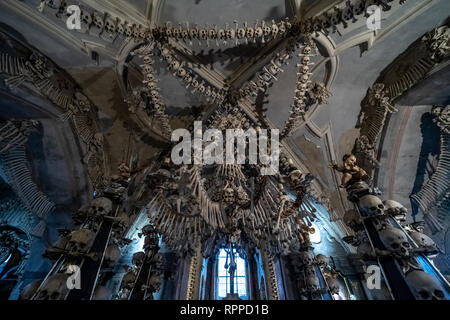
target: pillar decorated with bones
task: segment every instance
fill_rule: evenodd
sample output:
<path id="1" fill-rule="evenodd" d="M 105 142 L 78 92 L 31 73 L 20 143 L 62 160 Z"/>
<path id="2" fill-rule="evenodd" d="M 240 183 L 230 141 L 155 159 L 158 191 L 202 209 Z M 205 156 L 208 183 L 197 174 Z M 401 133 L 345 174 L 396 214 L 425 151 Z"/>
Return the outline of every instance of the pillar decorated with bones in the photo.
<path id="1" fill-rule="evenodd" d="M 438 271 L 434 269 L 430 271 L 431 264 L 425 256 L 436 254 L 438 249 L 432 239 L 421 233 L 420 224 L 404 225 L 407 210 L 404 206 L 393 200 L 382 201 L 378 196 L 377 188 L 369 187 L 368 182 L 370 178 L 364 170 L 357 165 L 357 158 L 353 155 L 345 155 L 343 159 L 344 163 L 341 167 L 333 163 L 330 167 L 342 173 L 342 180 L 341 187 L 346 189 L 349 201 L 354 202 L 354 209 L 347 211 L 344 217 L 344 222 L 355 232 L 354 236 L 345 237 L 344 241 L 357 247 L 357 256 L 363 263 L 372 262 L 379 267 L 392 299 L 399 300 L 414 300 L 445 299 L 449 292 L 450 287 L 447 282 Z"/>

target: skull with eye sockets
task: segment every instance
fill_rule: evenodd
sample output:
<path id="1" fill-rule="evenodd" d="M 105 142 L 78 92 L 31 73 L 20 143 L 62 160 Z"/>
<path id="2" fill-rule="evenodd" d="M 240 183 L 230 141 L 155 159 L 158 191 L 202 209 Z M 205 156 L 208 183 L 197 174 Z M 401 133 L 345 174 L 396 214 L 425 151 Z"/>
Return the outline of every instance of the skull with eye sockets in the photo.
<path id="1" fill-rule="evenodd" d="M 369 216 L 373 216 L 382 215 L 384 212 L 385 207 L 384 206 L 382 202 L 377 196 L 371 195 L 366 195 L 362 197 L 361 197 L 358 205 L 362 215 Z"/>
<path id="2" fill-rule="evenodd" d="M 237 38 L 240 39 L 244 38 L 246 34 L 246 32 L 245 28 L 239 28 L 237 32 Z"/>
<path id="3" fill-rule="evenodd" d="M 389 251 L 395 256 L 399 258 L 409 258 L 411 255 L 411 246 L 405 233 L 400 229 L 395 228 L 390 226 L 388 226 L 379 232 L 380 238 L 383 244 L 386 248 Z"/>
<path id="4" fill-rule="evenodd" d="M 226 38 L 230 39 L 234 39 L 236 34 L 235 30 L 231 28 L 228 29 L 227 27 L 226 32 Z"/>
<path id="5" fill-rule="evenodd" d="M 412 289 L 415 296 L 417 300 L 446 300 L 445 294 L 442 287 L 433 279 L 433 277 L 423 271 L 419 270 L 413 270 L 408 273 L 405 278 L 407 282 Z"/>
<path id="6" fill-rule="evenodd" d="M 251 27 L 246 27 L 246 32 L 245 34 L 247 38 L 253 38 L 253 37 L 255 33 L 254 29 Z"/>
<path id="7" fill-rule="evenodd" d="M 37 295 L 36 300 L 63 300 L 68 292 L 69 290 L 67 286 L 68 275 L 63 273 L 56 273 L 48 278 L 43 285 L 43 286 Z"/>

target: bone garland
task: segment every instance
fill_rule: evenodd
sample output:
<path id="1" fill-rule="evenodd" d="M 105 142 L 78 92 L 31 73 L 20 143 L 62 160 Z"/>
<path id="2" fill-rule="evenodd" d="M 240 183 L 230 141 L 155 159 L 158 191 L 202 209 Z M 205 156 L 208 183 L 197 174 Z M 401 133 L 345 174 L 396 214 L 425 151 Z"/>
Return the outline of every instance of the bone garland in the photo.
<path id="1" fill-rule="evenodd" d="M 375 167 L 379 167 L 380 163 L 379 162 L 376 158 L 375 151 L 375 146 L 369 143 L 369 141 L 367 137 L 363 135 L 362 135 L 355 141 L 356 152 L 361 153 L 365 156 L 366 159 L 370 161 L 371 164 Z"/>
<path id="2" fill-rule="evenodd" d="M 384 84 L 376 83 L 369 90 L 368 100 L 361 130 L 361 135 L 365 135 L 368 139 L 370 144 L 375 144 L 377 141 L 385 122 L 388 113 L 392 113 L 397 112 L 396 108 L 389 103 L 389 98 L 385 89 Z"/>
<path id="3" fill-rule="evenodd" d="M 347 29 L 349 21 L 353 23 L 363 16 L 367 17 L 366 8 L 373 4 L 381 6 L 384 12 L 392 9 L 387 0 L 378 0 L 374 2 L 363 0 L 354 1 L 346 1 L 345 5 L 340 4 L 318 16 L 300 21 L 291 21 L 288 17 L 278 22 L 258 21 L 254 24 L 244 23 L 240 26 L 238 22 L 228 23 L 223 27 L 205 25 L 204 29 L 197 26 L 191 27 L 188 22 L 174 26 L 169 22 L 162 26 L 147 27 L 120 19 L 108 13 L 102 13 L 83 6 L 81 10 L 81 27 L 80 32 L 99 37 L 110 42 L 114 41 L 118 35 L 139 41 L 166 38 L 192 43 L 193 41 L 206 42 L 208 47 L 211 40 L 216 46 L 226 45 L 230 42 L 236 45 L 252 42 L 265 43 L 277 37 L 283 38 L 301 33 L 308 33 L 321 31 L 328 32 L 331 28 L 334 32 L 340 24 Z M 56 5 L 51 1 L 41 1 L 40 12 L 44 14 L 48 11 L 54 14 L 61 19 L 67 20 L 66 9 L 71 4 L 79 5 L 77 3 L 69 3 L 60 0 Z M 398 0 L 401 6 L 406 0 Z"/>
<path id="4" fill-rule="evenodd" d="M 450 171 L 450 135 L 447 133 L 448 127 L 442 124 L 448 124 L 448 119 L 443 117 L 444 111 L 439 108 L 435 108 L 433 112 L 437 118 L 437 122 L 441 124 L 440 151 L 438 164 L 434 173 L 420 191 L 412 195 L 411 196 L 412 201 L 415 202 L 426 216 L 430 215 L 433 208 L 438 208 L 443 202 L 449 198 L 450 183 L 448 178 Z M 433 230 L 440 229 L 440 226 L 436 226 Z M 439 120 L 440 118 L 447 120 L 445 121 Z"/>
<path id="5" fill-rule="evenodd" d="M 305 20 L 293 23 L 294 32 L 309 33 L 322 31 L 327 34 L 329 31 L 336 32 L 338 26 L 342 26 L 343 28 L 347 28 L 349 23 L 354 23 L 358 21 L 359 18 L 368 18 L 367 8 L 372 5 L 376 5 L 381 7 L 383 11 L 389 11 L 392 7 L 387 3 L 392 1 L 390 0 L 377 0 L 373 1 L 363 0 L 347 0 L 344 6 L 343 2 L 334 6 L 334 7 L 319 15 Z M 402 5 L 407 0 L 399 0 L 399 4 Z"/>
<path id="6" fill-rule="evenodd" d="M 0 124 L 0 154 L 2 170 L 6 176 L 7 181 L 26 208 L 44 220 L 55 207 L 54 203 L 48 200 L 46 196 L 41 192 L 33 181 L 31 173 L 28 168 L 26 155 L 25 144 L 28 140 L 28 135 L 32 129 L 36 127 L 38 123 L 34 121 L 29 122 L 25 121 L 16 123 L 10 121 L 5 124 Z"/>
<path id="7" fill-rule="evenodd" d="M 376 154 L 376 151 L 374 147 L 378 143 L 378 139 L 384 126 L 388 113 L 392 113 L 397 112 L 397 109 L 391 104 L 390 99 L 383 83 L 376 83 L 369 89 L 368 94 L 365 100 L 364 115 L 361 126 L 360 137 L 355 141 L 358 145 L 356 155 L 358 158 L 368 160 L 368 165 L 364 164 L 362 166 L 368 170 L 376 166 L 376 163 L 370 154 Z"/>
<path id="8" fill-rule="evenodd" d="M 314 64 L 311 61 L 311 56 L 315 55 L 315 45 L 310 37 L 306 42 L 299 57 L 301 57 L 301 63 L 297 65 L 299 69 L 297 81 L 297 88 L 295 91 L 294 103 L 288 120 L 285 124 L 285 126 L 281 134 L 282 139 L 292 133 L 299 121 L 303 120 L 307 110 L 307 104 L 306 106 L 307 98 L 307 92 L 310 82 L 311 84 L 310 77 L 311 75 L 310 70 L 310 66 Z"/>
<path id="9" fill-rule="evenodd" d="M 151 103 L 151 110 L 145 109 L 150 116 L 154 113 L 155 117 L 159 122 L 161 124 L 164 136 L 170 139 L 171 131 L 172 131 L 169 118 L 165 112 L 165 106 L 160 93 L 160 90 L 157 84 L 156 72 L 153 68 L 154 61 L 153 58 L 153 53 L 150 48 L 142 47 L 135 51 L 143 58 L 144 62 L 142 66 L 144 71 L 144 79 L 143 81 L 144 85 L 148 90 L 149 96 Z"/>
<path id="10" fill-rule="evenodd" d="M 263 44 L 279 36 L 281 37 L 285 36 L 290 32 L 292 25 L 288 17 L 277 23 L 273 19 L 270 24 L 265 21 L 257 22 L 253 25 L 246 22 L 241 27 L 236 20 L 233 29 L 228 22 L 225 28 L 219 27 L 216 25 L 210 27 L 207 23 L 203 29 L 196 26 L 190 28 L 189 23 L 185 23 L 185 27 L 181 24 L 177 27 L 173 27 L 170 22 L 166 22 L 165 26 L 156 28 L 152 30 L 153 34 L 157 37 L 166 37 L 171 39 L 180 40 L 191 43 L 195 40 L 200 42 L 205 41 L 209 48 L 209 41 L 213 42 L 216 46 L 227 45 L 229 41 L 237 46 L 242 42 L 248 43 L 251 42 L 255 43 L 259 42 Z"/>
<path id="11" fill-rule="evenodd" d="M 258 96 L 259 92 L 265 93 L 270 85 L 274 80 L 278 81 L 277 75 L 281 72 L 284 72 L 281 67 L 289 64 L 289 61 L 292 56 L 292 53 L 296 50 L 295 42 L 291 41 L 284 50 L 276 54 L 276 56 L 264 67 L 262 71 L 255 76 L 253 80 L 248 83 L 238 90 L 236 95 L 238 99 L 243 99 L 247 97 L 254 97 Z"/>
<path id="12" fill-rule="evenodd" d="M 29 57 L 25 59 L 11 56 L 3 52 L 0 57 L 0 73 L 5 74 L 5 83 L 8 87 L 13 88 L 22 85 L 33 85 L 39 92 L 61 108 L 64 112 L 59 118 L 64 121 L 71 119 L 75 122 L 75 126 L 78 128 L 77 122 L 86 120 L 91 124 L 84 126 L 81 131 L 77 130 L 77 134 L 85 143 L 89 144 L 89 140 L 97 131 L 94 115 L 90 113 L 92 105 L 88 98 L 79 91 L 76 84 L 72 83 L 71 79 L 67 79 L 51 61 L 38 52 L 31 48 L 24 48 L 24 51 L 30 51 Z M 101 187 L 100 177 L 104 175 L 103 154 L 95 160 L 90 162 L 94 165 L 88 168 L 89 175 L 94 188 Z M 68 86 L 70 90 L 66 90 Z M 87 144 L 86 148 L 90 148 Z"/>
<path id="13" fill-rule="evenodd" d="M 223 92 L 209 85 L 205 85 L 204 80 L 198 80 L 198 76 L 190 69 L 189 64 L 187 65 L 183 62 L 178 61 L 172 53 L 172 49 L 167 45 L 163 45 L 159 43 L 157 44 L 159 51 L 160 55 L 166 62 L 170 67 L 172 71 L 173 75 L 183 80 L 187 84 L 186 88 L 193 87 L 192 93 L 199 92 L 207 98 L 209 102 L 215 102 L 219 104 L 226 98 Z"/>
<path id="14" fill-rule="evenodd" d="M 78 32 L 84 33 L 101 38 L 109 42 L 113 42 L 119 35 L 128 38 L 133 38 L 139 41 L 152 39 L 152 32 L 148 27 L 138 24 L 129 22 L 123 19 L 120 19 L 108 13 L 102 13 L 93 9 L 83 5 L 84 6 L 79 6 L 81 10 L 81 15 L 80 28 Z M 71 5 L 79 5 L 78 2 L 57 1 L 56 5 L 54 1 L 44 1 L 41 1 L 41 3 L 39 10 L 42 14 L 49 13 L 53 14 L 64 21 L 65 24 L 68 16 L 66 13 L 67 7 Z"/>

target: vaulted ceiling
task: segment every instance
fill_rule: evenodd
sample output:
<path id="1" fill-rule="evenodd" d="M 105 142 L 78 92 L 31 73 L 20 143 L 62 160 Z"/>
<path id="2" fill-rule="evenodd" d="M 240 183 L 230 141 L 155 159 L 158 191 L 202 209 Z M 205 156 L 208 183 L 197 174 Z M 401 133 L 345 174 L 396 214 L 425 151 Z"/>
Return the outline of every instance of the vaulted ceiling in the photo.
<path id="1" fill-rule="evenodd" d="M 413 43 L 426 33 L 442 24 L 450 11 L 450 2 L 446 0 L 408 0 L 405 4 L 391 3 L 393 9 L 382 13 L 382 28 L 376 31 L 368 30 L 364 17 L 344 28 L 340 25 L 336 32 L 326 35 L 320 32 L 315 38 L 321 54 L 315 61 L 313 81 L 323 82 L 331 93 L 328 104 L 313 106 L 293 135 L 285 141 L 285 148 L 302 171 L 311 172 L 316 178 L 316 184 L 330 199 L 332 211 L 330 219 L 335 220 L 342 216 L 348 206 L 343 191 L 338 188 L 340 176 L 327 167 L 329 162 L 340 162 L 344 154 L 351 152 L 359 132 L 358 126 L 362 120 L 362 103 L 367 93 L 386 68 Z M 69 74 L 98 109 L 101 130 L 104 135 L 110 171 L 116 174 L 118 165 L 133 154 L 138 168 L 148 166 L 167 141 L 151 126 L 145 125 L 137 116 L 130 113 L 124 100 L 130 87 L 142 80 L 139 63 L 130 59 L 130 52 L 139 44 L 132 39 L 119 36 L 113 40 L 90 33 L 67 30 L 64 19 L 58 18 L 48 6 L 42 13 L 38 9 L 40 0 L 3 0 L 0 5 L 0 27 L 4 32 L 28 45 L 36 48 Z M 80 5 L 89 10 L 96 10 L 130 22 L 148 26 L 169 23 L 173 25 L 188 22 L 192 25 L 209 26 L 249 22 L 279 20 L 285 17 L 309 17 L 317 15 L 343 1 L 335 0 L 314 1 L 302 0 L 234 0 L 230 1 L 212 0 L 129 0 L 125 1 L 83 0 Z M 392 116 L 384 144 L 378 182 L 380 189 L 408 205 L 417 171 L 421 134 L 419 126 L 421 116 L 430 110 L 433 101 L 425 100 L 418 92 L 396 105 L 400 111 Z M 284 44 L 275 42 L 263 48 L 258 45 L 209 47 L 195 43 L 191 45 L 179 42 L 176 46 L 194 62 L 195 70 L 214 87 L 239 86 L 251 79 L 270 58 L 272 51 Z M 164 62 L 158 62 L 157 67 L 162 93 L 174 128 L 188 125 L 197 109 L 208 104 L 206 100 L 188 89 L 168 71 Z M 265 109 L 270 125 L 281 129 L 288 118 L 294 96 L 297 73 L 295 56 L 264 96 L 259 95 L 256 105 Z M 57 132 L 50 133 L 52 124 L 43 129 L 51 135 L 58 136 Z M 2 103 L 1 110 L 6 110 L 6 103 Z M 47 159 L 56 159 L 56 152 Z M 396 131 L 401 123 L 401 135 Z M 52 186 L 55 190 L 64 186 Z"/>

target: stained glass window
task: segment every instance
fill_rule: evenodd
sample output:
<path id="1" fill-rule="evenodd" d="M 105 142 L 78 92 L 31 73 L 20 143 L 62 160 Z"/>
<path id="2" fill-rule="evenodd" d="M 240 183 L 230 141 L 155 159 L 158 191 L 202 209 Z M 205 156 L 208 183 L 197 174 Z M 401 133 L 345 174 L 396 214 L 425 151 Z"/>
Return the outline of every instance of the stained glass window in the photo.
<path id="1" fill-rule="evenodd" d="M 221 299 L 225 298 L 230 291 L 230 275 L 227 268 L 225 266 L 227 262 L 227 252 L 222 248 L 219 253 L 217 262 L 218 264 L 217 287 L 217 299 Z M 246 275 L 245 260 L 241 258 L 236 253 L 236 271 L 234 279 L 234 293 L 238 293 L 241 299 L 247 299 L 247 286 Z M 228 259 L 228 264 L 230 262 Z"/>

